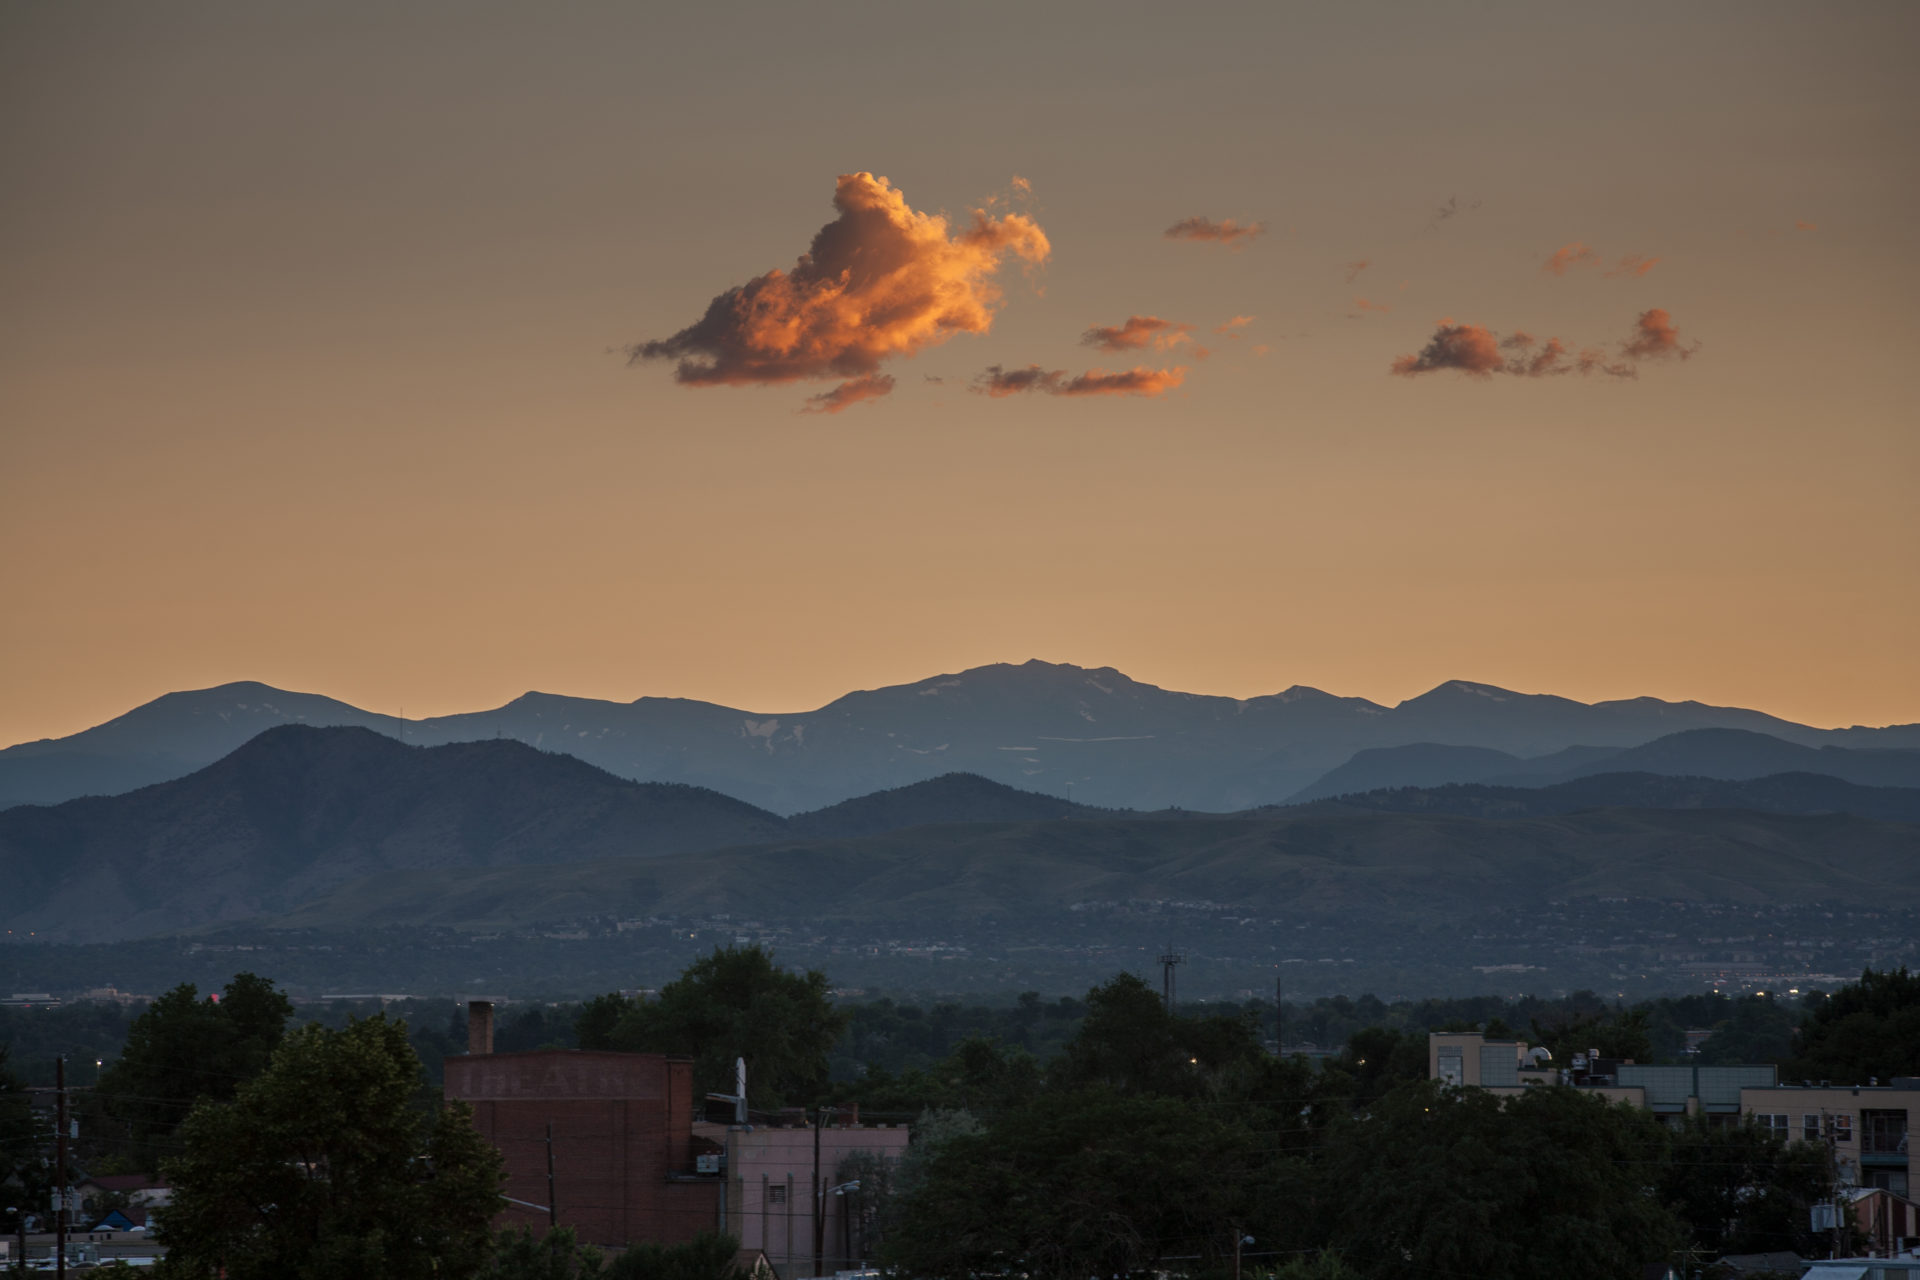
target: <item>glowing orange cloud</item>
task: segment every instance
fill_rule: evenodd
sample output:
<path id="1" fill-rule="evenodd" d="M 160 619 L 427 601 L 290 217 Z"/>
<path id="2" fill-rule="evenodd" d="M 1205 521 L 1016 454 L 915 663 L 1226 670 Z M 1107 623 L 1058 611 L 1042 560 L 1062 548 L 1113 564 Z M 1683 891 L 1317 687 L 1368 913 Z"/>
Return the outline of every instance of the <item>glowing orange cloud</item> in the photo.
<path id="1" fill-rule="evenodd" d="M 1344 264 L 1346 271 L 1345 283 L 1349 285 L 1353 284 L 1359 276 L 1370 264 L 1370 260 L 1361 259 L 1348 262 Z"/>
<path id="2" fill-rule="evenodd" d="M 1217 243 L 1237 248 L 1265 233 L 1264 223 L 1241 224 L 1232 219 L 1214 220 L 1200 215 L 1183 219 L 1168 227 L 1163 234 L 1164 238 Z"/>
<path id="3" fill-rule="evenodd" d="M 1363 297 L 1355 297 L 1354 304 L 1358 311 L 1352 314 L 1356 317 L 1369 312 L 1385 313 L 1392 311 L 1392 304 L 1375 303 Z"/>
<path id="4" fill-rule="evenodd" d="M 1141 349 L 1150 345 L 1162 350 L 1189 340 L 1193 325 L 1173 322 L 1150 316 L 1130 316 L 1120 327 L 1096 327 L 1086 330 L 1081 339 L 1082 344 L 1113 352 Z"/>
<path id="5" fill-rule="evenodd" d="M 858 403 L 883 397 L 894 391 L 895 380 L 891 375 L 875 374 L 844 382 L 828 391 L 809 397 L 803 413 L 837 413 Z"/>
<path id="6" fill-rule="evenodd" d="M 1010 370 L 996 364 L 977 377 L 974 390 L 995 398 L 1033 392 L 1059 396 L 1130 395 L 1151 397 L 1158 396 L 1181 385 L 1186 371 L 1185 366 L 1164 370 L 1141 367 L 1115 373 L 1093 370 L 1071 377 L 1063 370 L 1047 371 L 1037 364 Z"/>
<path id="7" fill-rule="evenodd" d="M 1812 221 L 1800 220 L 1796 220 L 1794 225 L 1796 230 L 1809 232 L 1818 230 L 1818 224 Z"/>
<path id="8" fill-rule="evenodd" d="M 1622 276 L 1643 277 L 1649 272 L 1662 260 L 1659 256 L 1647 258 L 1637 254 L 1631 254 L 1621 257 L 1616 266 L 1603 273 L 1609 278 Z"/>
<path id="9" fill-rule="evenodd" d="M 1563 277 L 1571 267 L 1587 265 L 1600 261 L 1600 255 L 1584 243 L 1576 241 L 1568 244 L 1555 251 L 1541 267 L 1541 272 Z"/>
<path id="10" fill-rule="evenodd" d="M 1683 344 L 1669 312 L 1661 308 L 1653 308 L 1642 313 L 1637 319 L 1633 335 L 1622 347 L 1623 354 L 1632 360 L 1678 358 L 1685 361 L 1699 349 L 1699 343 Z"/>
<path id="11" fill-rule="evenodd" d="M 627 347 L 629 362 L 660 358 L 676 359 L 675 380 L 691 386 L 781 383 L 801 379 L 834 377 L 865 379 L 887 358 L 910 355 L 962 333 L 986 333 L 1002 294 L 991 278 L 1008 253 L 1034 265 L 1045 261 L 1051 251 L 1046 235 L 1031 218 L 1013 212 L 996 218 L 976 209 L 970 224 L 955 232 L 943 216 L 915 212 L 886 178 L 862 172 L 840 176 L 833 200 L 839 216 L 823 227 L 789 274 L 775 269 L 715 297 L 700 320 L 670 337 Z"/>
<path id="12" fill-rule="evenodd" d="M 1234 332 L 1252 323 L 1258 317 L 1251 315 L 1237 315 L 1214 328 L 1213 333 L 1234 336 L 1239 336 Z"/>

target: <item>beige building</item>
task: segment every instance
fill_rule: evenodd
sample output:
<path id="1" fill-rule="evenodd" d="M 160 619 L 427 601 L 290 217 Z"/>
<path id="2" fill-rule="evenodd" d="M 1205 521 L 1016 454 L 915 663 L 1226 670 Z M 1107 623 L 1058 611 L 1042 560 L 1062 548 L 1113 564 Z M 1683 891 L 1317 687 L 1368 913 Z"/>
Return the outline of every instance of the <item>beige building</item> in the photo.
<path id="1" fill-rule="evenodd" d="M 1920 1077 L 1894 1077 L 1887 1085 L 1875 1080 L 1863 1085 L 1780 1084 L 1773 1065 L 1653 1065 L 1578 1057 L 1569 1064 L 1555 1064 L 1523 1040 L 1487 1039 L 1481 1032 L 1429 1033 L 1429 1078 L 1510 1095 L 1541 1085 L 1564 1084 L 1617 1101 L 1626 1101 L 1665 1117 L 1692 1115 L 1748 1116 L 1789 1140 L 1823 1142 L 1833 1150 L 1836 1174 L 1843 1185 L 1885 1189 L 1903 1198 L 1916 1188 L 1909 1140 L 1920 1105 Z"/>
<path id="2" fill-rule="evenodd" d="M 1742 1088 L 1741 1111 L 1789 1139 L 1828 1143 L 1833 1152 L 1836 1172 L 1842 1184 L 1882 1188 L 1904 1198 L 1915 1185 L 1909 1139 L 1920 1104 L 1920 1077 L 1895 1077 L 1887 1084 L 1832 1086 L 1824 1083 Z"/>
<path id="3" fill-rule="evenodd" d="M 1519 1040 L 1490 1040 L 1478 1032 L 1455 1033 L 1437 1032 L 1429 1034 L 1429 1078 L 1511 1094 L 1539 1085 L 1564 1084 L 1616 1101 L 1630 1102 L 1663 1117 L 1677 1118 L 1695 1114 L 1737 1116 L 1742 1112 L 1742 1090 L 1775 1085 L 1777 1072 L 1772 1065 L 1655 1065 L 1577 1055 L 1565 1065 L 1551 1061 L 1545 1050 Z"/>

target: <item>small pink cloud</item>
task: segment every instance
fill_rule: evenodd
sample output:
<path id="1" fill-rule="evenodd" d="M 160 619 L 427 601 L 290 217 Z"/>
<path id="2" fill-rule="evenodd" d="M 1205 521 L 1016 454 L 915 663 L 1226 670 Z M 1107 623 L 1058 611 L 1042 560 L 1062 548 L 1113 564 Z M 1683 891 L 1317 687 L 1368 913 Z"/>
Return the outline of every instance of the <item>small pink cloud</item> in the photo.
<path id="1" fill-rule="evenodd" d="M 1642 313 L 1636 321 L 1633 336 L 1621 346 L 1623 354 L 1633 360 L 1678 358 L 1683 361 L 1690 358 L 1699 348 L 1699 343 L 1686 344 L 1681 341 L 1677 327 L 1673 322 L 1669 312 L 1661 308 L 1653 308 Z"/>
<path id="2" fill-rule="evenodd" d="M 1576 241 L 1563 246 L 1555 251 L 1541 266 L 1541 272 L 1557 276 L 1564 276 L 1570 268 L 1592 264 L 1600 261 L 1600 255 L 1583 242 Z"/>
<path id="3" fill-rule="evenodd" d="M 807 398 L 803 413 L 838 413 L 858 403 L 883 397 L 894 391 L 895 379 L 891 375 L 877 374 L 846 381 L 825 392 Z"/>
<path id="4" fill-rule="evenodd" d="M 1161 319 L 1157 317 L 1135 315 L 1128 318 L 1121 326 L 1088 328 L 1081 337 L 1082 344 L 1113 352 L 1141 349 L 1150 346 L 1162 350 L 1189 341 L 1193 326 Z"/>

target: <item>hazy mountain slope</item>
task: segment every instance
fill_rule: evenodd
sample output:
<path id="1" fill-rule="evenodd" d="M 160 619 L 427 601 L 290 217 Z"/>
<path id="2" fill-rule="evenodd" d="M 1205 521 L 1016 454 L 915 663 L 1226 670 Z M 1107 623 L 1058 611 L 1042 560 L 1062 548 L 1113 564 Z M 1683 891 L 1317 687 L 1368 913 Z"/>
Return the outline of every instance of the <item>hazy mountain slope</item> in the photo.
<path id="1" fill-rule="evenodd" d="M 538 873 L 515 867 L 460 877 L 428 871 L 406 873 L 334 893 L 285 918 L 290 928 L 409 922 L 484 929 L 590 915 L 739 913 L 759 920 L 842 919 L 912 923 L 956 918 L 1014 920 L 1091 901 L 1170 900 L 1231 903 L 1248 911 L 1366 908 L 1385 926 L 1585 896 L 1648 896 L 1700 901 L 1920 903 L 1920 827 L 1834 815 L 1809 817 L 1697 811 L 1604 811 L 1505 821 L 1442 816 L 1305 811 L 1278 816 L 1174 823 L 1144 819 L 943 826 L 851 840 L 795 842 L 703 854 L 579 863 Z"/>
<path id="2" fill-rule="evenodd" d="M 124 795 L 0 810 L 0 876 L 10 888 L 0 906 L 0 925 L 55 939 L 82 940 L 168 931 L 282 909 L 349 880 L 402 868 L 472 868 L 631 854 L 651 855 L 777 838 L 785 831 L 781 818 L 709 790 L 622 780 L 565 755 L 539 752 L 514 741 L 490 741 L 427 749 L 410 748 L 364 729 L 282 726 L 261 735 L 216 764 L 189 776 Z"/>
<path id="3" fill-rule="evenodd" d="M 973 822 L 1018 822 L 1115 816 L 1109 812 L 1042 794 L 1015 789 L 973 774 L 957 773 L 853 799 L 788 819 L 789 835 L 803 839 L 852 838 L 925 825 Z"/>
<path id="4" fill-rule="evenodd" d="M 371 713 L 324 696 L 283 691 L 257 682 L 236 682 L 203 690 L 169 693 L 105 723 L 64 738 L 23 743 L 0 750 L 0 808 L 23 803 L 48 804 L 84 795 L 111 795 L 182 776 L 223 757 L 264 730 L 289 722 L 321 726 L 358 726 L 398 737 L 405 723 L 397 718 Z"/>
<path id="5" fill-rule="evenodd" d="M 1391 787 L 1427 787 L 1480 781 L 1497 776 L 1507 778 L 1538 768 L 1555 775 L 1589 760 L 1597 761 L 1617 754 L 1618 748 L 1575 747 L 1530 761 L 1492 748 L 1416 742 L 1405 746 L 1366 749 L 1356 753 L 1352 758 L 1286 799 L 1290 804 Z"/>
<path id="6" fill-rule="evenodd" d="M 362 724 L 419 746 L 504 737 L 572 755 L 622 777 L 703 785 L 778 812 L 797 813 L 958 771 L 1103 807 L 1234 810 L 1287 798 L 1363 750 L 1442 742 L 1534 759 L 1580 745 L 1592 751 L 1632 747 L 1680 730 L 1726 727 L 1760 730 L 1806 745 L 1920 742 L 1920 727 L 1820 731 L 1742 709 L 1638 699 L 1592 704 L 1455 680 L 1392 708 L 1302 687 L 1244 700 L 1163 690 L 1113 670 L 1036 662 L 993 665 L 845 696 L 810 712 L 768 714 L 682 699 L 644 698 L 627 704 L 530 692 L 496 709 L 401 723 L 324 699 L 241 684 L 167 697 L 79 736 L 0 751 L 0 802 L 49 801 L 184 774 L 221 756 L 255 730 L 280 721 Z"/>
<path id="7" fill-rule="evenodd" d="M 1738 780 L 1791 772 L 1818 773 L 1868 787 L 1920 787 L 1920 749 L 1851 749 L 1833 746 L 1809 747 L 1764 734 L 1731 729 L 1701 729 L 1675 734 L 1608 756 L 1604 760 L 1580 764 L 1552 781 L 1563 781 L 1597 772 L 1641 772 Z"/>
<path id="8" fill-rule="evenodd" d="M 1636 773 L 1604 773 L 1540 788 L 1469 784 L 1381 789 L 1319 802 L 1335 808 L 1404 813 L 1443 813 L 1489 818 L 1548 816 L 1599 808 L 1746 810 L 1756 812 L 1802 814 L 1845 813 L 1878 821 L 1920 823 L 1920 789 L 1863 787 L 1824 775 L 1793 772 L 1742 781 Z"/>
<path id="9" fill-rule="evenodd" d="M 1527 759 L 1480 747 L 1425 743 L 1364 751 L 1286 799 L 1291 804 L 1389 788 L 1417 788 L 1476 783 L 1508 787 L 1546 786 L 1600 773 L 1645 773 L 1680 777 L 1743 780 L 1785 773 L 1815 773 L 1873 787 L 1920 787 L 1920 749 L 1852 749 L 1833 746 L 1808 747 L 1765 734 L 1735 729 L 1698 729 L 1672 734 L 1633 748 L 1579 746 Z"/>

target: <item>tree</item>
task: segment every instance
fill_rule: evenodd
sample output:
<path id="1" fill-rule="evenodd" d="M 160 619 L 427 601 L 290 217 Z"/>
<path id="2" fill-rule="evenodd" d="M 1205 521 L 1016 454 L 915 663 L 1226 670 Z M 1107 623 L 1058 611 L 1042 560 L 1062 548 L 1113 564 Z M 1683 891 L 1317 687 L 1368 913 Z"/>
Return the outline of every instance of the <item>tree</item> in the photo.
<path id="1" fill-rule="evenodd" d="M 8 1234 L 18 1232 L 21 1217 L 46 1207 L 51 1178 L 44 1152 L 44 1126 L 36 1123 L 26 1085 L 8 1066 L 9 1046 L 0 1042 L 0 1196 L 0 1230 Z"/>
<path id="2" fill-rule="evenodd" d="M 264 1069 L 292 1013 L 291 1001 L 269 981 L 244 971 L 233 978 L 218 998 L 202 999 L 193 984 L 181 984 L 157 999 L 133 1023 L 119 1058 L 102 1074 L 97 1091 L 110 1117 L 126 1126 L 128 1158 L 148 1172 L 154 1172 L 182 1120 L 199 1099 L 225 1100 Z"/>
<path id="3" fill-rule="evenodd" d="M 886 1237 L 879 1252 L 882 1262 L 901 1273 L 936 1280 L 961 1280 L 985 1274 L 1027 1274 L 1038 1277 L 1124 1276 L 1154 1270 L 1169 1256 L 1218 1258 L 1230 1254 L 1235 1231 L 1248 1215 L 1246 1190 L 1252 1143 L 1244 1127 L 1223 1122 L 1202 1104 L 1178 1098 L 1124 1094 L 1107 1085 L 1049 1092 L 999 1120 L 983 1133 L 949 1136 L 902 1187 L 897 1228 Z"/>
<path id="4" fill-rule="evenodd" d="M 1660 1199 L 1674 1211 L 1697 1247 L 1712 1254 L 1786 1252 L 1813 1257 L 1824 1245 L 1810 1228 L 1810 1206 L 1830 1195 L 1831 1173 L 1827 1151 L 1819 1144 L 1793 1143 L 1760 1127 L 1749 1116 L 1740 1124 L 1717 1124 L 1701 1116 L 1691 1118 L 1673 1138 L 1659 1189 Z"/>
<path id="5" fill-rule="evenodd" d="M 1251 1020 L 1245 1015 L 1179 1018 L 1167 1012 L 1163 1000 L 1135 975 L 1123 973 L 1088 993 L 1087 1013 L 1079 1032 L 1053 1066 L 1053 1084 L 1069 1088 L 1103 1083 L 1125 1093 L 1155 1093 L 1173 1096 L 1199 1096 L 1216 1091 L 1264 1057 Z"/>
<path id="6" fill-rule="evenodd" d="M 1549 1049 L 1555 1062 L 1564 1064 L 1575 1054 L 1597 1049 L 1600 1057 L 1644 1063 L 1651 1061 L 1654 1055 L 1647 1009 L 1621 1010 L 1608 1015 L 1596 1014 L 1575 1015 L 1543 1024 L 1536 1020 L 1533 1025 L 1534 1038 Z"/>
<path id="7" fill-rule="evenodd" d="M 1427 1035 L 1410 1032 L 1399 1032 L 1385 1028 L 1370 1028 L 1354 1032 L 1343 1054 L 1328 1065 L 1347 1074 L 1353 1080 L 1352 1093 L 1356 1105 L 1366 1105 L 1400 1085 L 1418 1082 L 1427 1078 L 1429 1066 Z"/>
<path id="8" fill-rule="evenodd" d="M 243 1085 L 230 1103 L 202 1100 L 178 1131 L 184 1153 L 162 1165 L 174 1195 L 159 1215 L 159 1237 L 169 1248 L 164 1275 L 201 1278 L 221 1273 L 235 1280 L 342 1280 L 369 1275 L 398 1280 L 472 1276 L 490 1252 L 489 1221 L 500 1207 L 501 1157 L 476 1129 L 463 1103 L 428 1112 L 412 1107 L 420 1071 L 402 1023 L 377 1015 L 336 1030 L 310 1024 L 284 1038 L 263 1074 Z"/>
<path id="9" fill-rule="evenodd" d="M 686 968 L 679 978 L 663 987 L 656 1001 L 609 1004 L 622 998 L 603 996 L 585 1006 L 578 1025 L 581 1047 L 689 1055 L 695 1059 L 695 1092 L 733 1092 L 735 1057 L 747 1060 L 749 1095 L 758 1107 L 773 1108 L 795 1099 L 816 1099 L 828 1085 L 828 1054 L 846 1024 L 846 1017 L 830 1004 L 826 975 L 814 969 L 800 975 L 777 967 L 769 952 L 752 946 L 720 948 Z M 614 1009 L 620 1014 L 606 1026 Z"/>
<path id="10" fill-rule="evenodd" d="M 745 1274 L 734 1262 L 740 1245 L 734 1236 L 703 1232 L 690 1241 L 676 1246 L 645 1242 L 631 1246 L 610 1262 L 604 1272 L 605 1280 L 745 1280 Z"/>
<path id="11" fill-rule="evenodd" d="M 1666 1135 L 1650 1114 L 1562 1088 L 1542 1087 L 1505 1099 L 1482 1090 L 1423 1083 L 1391 1092 L 1365 1116 L 1332 1131 L 1325 1159 L 1324 1203 L 1335 1217 L 1327 1243 L 1368 1280 L 1457 1275 L 1506 1280 L 1549 1274 L 1567 1280 L 1616 1280 L 1666 1256 L 1678 1234 L 1675 1220 L 1645 1190 L 1661 1167 Z"/>
<path id="12" fill-rule="evenodd" d="M 494 1242 L 494 1252 L 479 1280 L 574 1280 L 578 1277 L 595 1278 L 603 1276 L 603 1257 L 599 1250 L 579 1243 L 572 1227 L 554 1227 L 537 1238 L 528 1227 L 500 1231 Z"/>
<path id="13" fill-rule="evenodd" d="M 1920 976 L 1903 967 L 1893 971 L 1864 970 L 1858 983 L 1849 984 L 1816 1005 L 1801 1027 L 1797 1054 L 1784 1071 L 1789 1078 L 1823 1079 L 1854 1084 L 1876 1077 L 1885 1080 L 1897 1075 L 1920 1075 Z"/>

